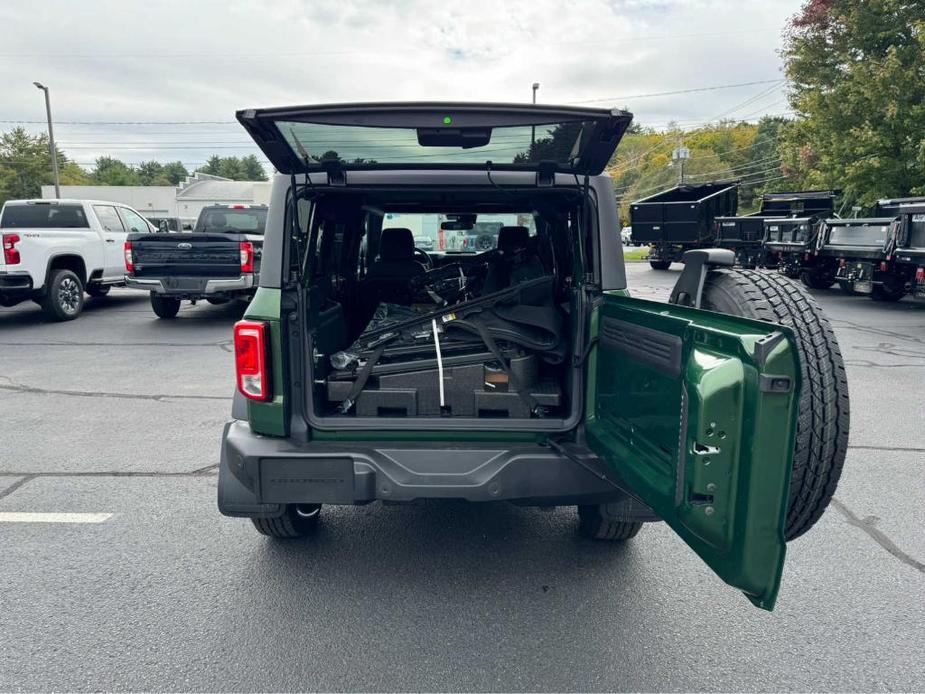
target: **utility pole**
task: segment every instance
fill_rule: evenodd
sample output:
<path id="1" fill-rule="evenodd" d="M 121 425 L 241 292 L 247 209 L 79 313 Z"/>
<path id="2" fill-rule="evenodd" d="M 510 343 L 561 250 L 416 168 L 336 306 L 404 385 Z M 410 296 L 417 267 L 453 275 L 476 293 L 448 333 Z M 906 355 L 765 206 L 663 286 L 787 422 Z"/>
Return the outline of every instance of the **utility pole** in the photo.
<path id="1" fill-rule="evenodd" d="M 678 142 L 678 147 L 675 148 L 672 153 L 672 162 L 678 166 L 678 185 L 682 185 L 684 181 L 684 163 L 690 156 L 690 150 L 683 145 L 682 139 L 679 135 Z"/>
<path id="2" fill-rule="evenodd" d="M 535 105 L 536 103 L 537 90 L 539 89 L 540 85 L 537 81 L 532 84 L 532 104 Z M 535 141 L 535 126 L 531 126 L 531 149 L 532 151 Z"/>
<path id="3" fill-rule="evenodd" d="M 60 191 L 58 165 L 56 149 L 54 139 L 49 89 L 45 86 L 38 82 L 32 82 L 36 87 L 44 92 L 47 117 L 49 140 L 49 146 L 52 165 L 56 200 L 60 198 Z"/>

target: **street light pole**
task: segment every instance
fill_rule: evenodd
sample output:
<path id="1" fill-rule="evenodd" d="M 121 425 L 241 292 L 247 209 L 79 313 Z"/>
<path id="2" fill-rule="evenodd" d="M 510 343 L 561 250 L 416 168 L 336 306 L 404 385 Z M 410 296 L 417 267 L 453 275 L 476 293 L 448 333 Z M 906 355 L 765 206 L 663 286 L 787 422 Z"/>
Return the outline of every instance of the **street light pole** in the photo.
<path id="1" fill-rule="evenodd" d="M 534 106 L 536 103 L 536 99 L 537 91 L 540 85 L 537 81 L 532 84 L 532 102 Z M 531 149 L 533 148 L 535 141 L 535 126 L 531 126 Z"/>
<path id="2" fill-rule="evenodd" d="M 54 139 L 49 90 L 47 87 L 38 82 L 32 82 L 36 87 L 44 92 L 46 108 L 49 138 L 49 146 L 52 165 L 56 200 L 60 198 L 60 191 L 58 165 L 56 149 Z"/>

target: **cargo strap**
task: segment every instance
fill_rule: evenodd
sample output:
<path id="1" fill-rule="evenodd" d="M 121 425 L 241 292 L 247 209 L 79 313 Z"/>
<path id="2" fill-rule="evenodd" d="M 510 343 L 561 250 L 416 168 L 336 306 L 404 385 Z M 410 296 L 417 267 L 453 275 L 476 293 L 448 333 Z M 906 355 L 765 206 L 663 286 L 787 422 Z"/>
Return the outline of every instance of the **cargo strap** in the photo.
<path id="1" fill-rule="evenodd" d="M 338 408 L 341 414 L 345 414 L 350 411 L 364 388 L 372 372 L 373 368 L 381 357 L 386 348 L 387 342 L 383 342 L 371 353 L 366 362 L 358 373 L 356 379 L 347 395 Z"/>
<path id="2" fill-rule="evenodd" d="M 539 405 L 535 398 L 523 388 L 501 352 L 489 331 L 481 323 L 462 320 L 457 320 L 453 323 L 459 327 L 467 328 L 476 332 L 497 361 L 508 378 L 509 387 L 513 389 L 527 407 L 530 414 L 537 417 L 543 417 L 546 409 Z"/>

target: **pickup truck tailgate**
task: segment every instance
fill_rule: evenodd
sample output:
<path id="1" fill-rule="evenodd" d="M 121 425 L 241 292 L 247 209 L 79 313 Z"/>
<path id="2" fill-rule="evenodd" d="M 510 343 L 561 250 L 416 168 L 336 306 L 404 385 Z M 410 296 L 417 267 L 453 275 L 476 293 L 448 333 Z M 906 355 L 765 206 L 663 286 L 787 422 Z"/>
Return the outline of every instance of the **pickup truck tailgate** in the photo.
<path id="1" fill-rule="evenodd" d="M 134 277 L 196 276 L 201 277 L 232 277 L 240 275 L 240 242 L 244 238 L 231 234 L 189 233 L 185 234 L 164 233 L 158 234 L 134 235 L 130 237 L 134 262 Z"/>

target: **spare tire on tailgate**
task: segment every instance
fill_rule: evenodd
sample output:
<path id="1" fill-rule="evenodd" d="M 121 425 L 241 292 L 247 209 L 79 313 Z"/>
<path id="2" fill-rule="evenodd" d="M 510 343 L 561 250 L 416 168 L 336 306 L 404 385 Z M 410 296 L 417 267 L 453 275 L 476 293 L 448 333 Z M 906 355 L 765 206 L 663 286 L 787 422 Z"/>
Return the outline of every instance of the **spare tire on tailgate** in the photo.
<path id="1" fill-rule="evenodd" d="M 840 350 L 831 325 L 813 297 L 795 282 L 776 273 L 746 270 L 712 270 L 707 276 L 703 290 L 701 308 L 708 310 L 785 325 L 793 330 L 797 339 L 802 383 L 785 537 L 788 541 L 800 536 L 816 523 L 831 500 L 840 477 L 847 449 L 849 425 L 849 400 L 846 374 Z"/>

